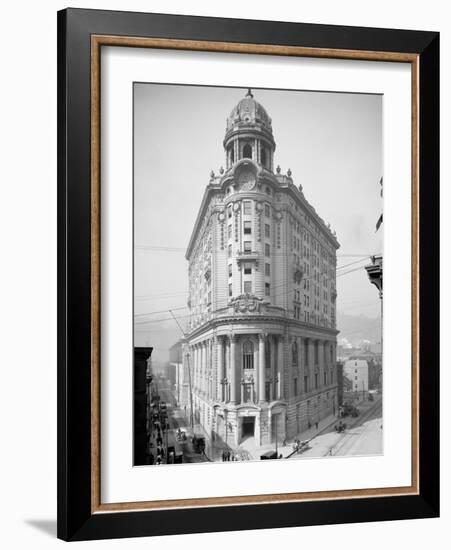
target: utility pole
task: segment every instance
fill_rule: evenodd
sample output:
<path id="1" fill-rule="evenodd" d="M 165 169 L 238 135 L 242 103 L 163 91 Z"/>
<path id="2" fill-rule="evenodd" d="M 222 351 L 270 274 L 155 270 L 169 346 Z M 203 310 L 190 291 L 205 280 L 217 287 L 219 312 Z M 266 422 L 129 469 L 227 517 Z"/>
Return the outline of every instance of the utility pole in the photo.
<path id="1" fill-rule="evenodd" d="M 186 356 L 187 359 L 188 369 L 189 393 L 190 397 L 190 420 L 191 428 L 194 429 L 193 407 L 192 384 L 191 379 L 190 356 L 189 351 Z M 178 320 L 170 309 L 169 312 L 174 319 L 178 326 L 185 340 L 186 337 L 185 333 Z"/>
<path id="2" fill-rule="evenodd" d="M 380 303 L 381 313 L 381 357 L 383 352 L 383 259 L 382 255 L 376 255 L 371 257 L 371 264 L 365 266 L 370 283 L 375 285 L 379 292 Z M 382 376 L 382 368 L 381 370 L 381 378 Z"/>

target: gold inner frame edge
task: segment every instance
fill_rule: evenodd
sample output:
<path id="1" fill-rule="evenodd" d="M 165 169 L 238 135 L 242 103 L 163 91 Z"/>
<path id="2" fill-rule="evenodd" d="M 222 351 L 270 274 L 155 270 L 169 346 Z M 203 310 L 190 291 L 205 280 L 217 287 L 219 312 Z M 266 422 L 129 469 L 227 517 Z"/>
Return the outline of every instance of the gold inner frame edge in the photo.
<path id="1" fill-rule="evenodd" d="M 90 169 L 91 179 L 91 513 L 96 513 L 212 507 L 224 506 L 336 500 L 346 498 L 358 498 L 419 495 L 419 274 L 419 55 L 410 53 L 336 49 L 258 44 L 136 37 L 107 35 L 91 35 L 91 165 Z M 100 194 L 101 175 L 100 170 L 100 82 L 101 78 L 100 51 L 102 46 L 128 47 L 269 55 L 411 63 L 411 159 L 412 257 L 411 273 L 412 277 L 412 371 L 412 421 L 411 426 L 412 434 L 412 477 L 410 486 L 329 491 L 179 499 L 135 502 L 101 503 L 100 494 Z"/>

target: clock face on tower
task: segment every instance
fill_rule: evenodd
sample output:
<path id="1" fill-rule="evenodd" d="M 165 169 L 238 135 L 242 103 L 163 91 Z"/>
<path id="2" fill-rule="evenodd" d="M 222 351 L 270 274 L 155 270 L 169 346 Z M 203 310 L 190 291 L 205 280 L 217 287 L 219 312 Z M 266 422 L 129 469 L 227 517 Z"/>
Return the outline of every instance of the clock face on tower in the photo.
<path id="1" fill-rule="evenodd" d="M 255 175 L 252 170 L 244 170 L 239 174 L 238 179 L 239 184 L 242 191 L 248 191 L 250 190 L 254 187 L 255 183 Z"/>

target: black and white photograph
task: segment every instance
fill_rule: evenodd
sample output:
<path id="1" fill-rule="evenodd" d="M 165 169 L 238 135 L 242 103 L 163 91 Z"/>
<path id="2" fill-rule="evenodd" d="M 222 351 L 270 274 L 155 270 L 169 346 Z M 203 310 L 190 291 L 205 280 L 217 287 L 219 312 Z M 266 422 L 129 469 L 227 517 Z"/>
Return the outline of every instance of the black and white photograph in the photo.
<path id="1" fill-rule="evenodd" d="M 370 94 L 133 83 L 134 128 L 134 465 L 155 465 L 377 455 L 383 454 L 382 281 L 383 257 L 383 192 L 382 123 L 383 95 Z"/>

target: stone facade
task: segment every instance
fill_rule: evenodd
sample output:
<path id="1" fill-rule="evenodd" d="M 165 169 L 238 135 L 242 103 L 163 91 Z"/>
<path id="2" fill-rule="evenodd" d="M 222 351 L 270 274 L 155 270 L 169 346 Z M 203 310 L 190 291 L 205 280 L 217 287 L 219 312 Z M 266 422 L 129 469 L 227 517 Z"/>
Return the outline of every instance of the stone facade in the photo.
<path id="1" fill-rule="evenodd" d="M 189 265 L 189 299 L 190 319 L 189 332 L 183 346 L 184 381 L 190 380 L 190 395 L 187 406 L 192 402 L 195 420 L 213 437 L 238 445 L 247 437 L 254 437 L 257 446 L 294 436 L 329 414 L 335 412 L 337 395 L 335 302 L 336 298 L 336 251 L 339 246 L 336 237 L 304 197 L 301 186 L 294 186 L 291 170 L 282 175 L 279 166 L 273 171 L 275 145 L 270 117 L 249 91 L 233 110 L 228 119 L 224 143 L 226 166 L 217 177 L 213 172 L 206 189 L 186 254 Z"/>

